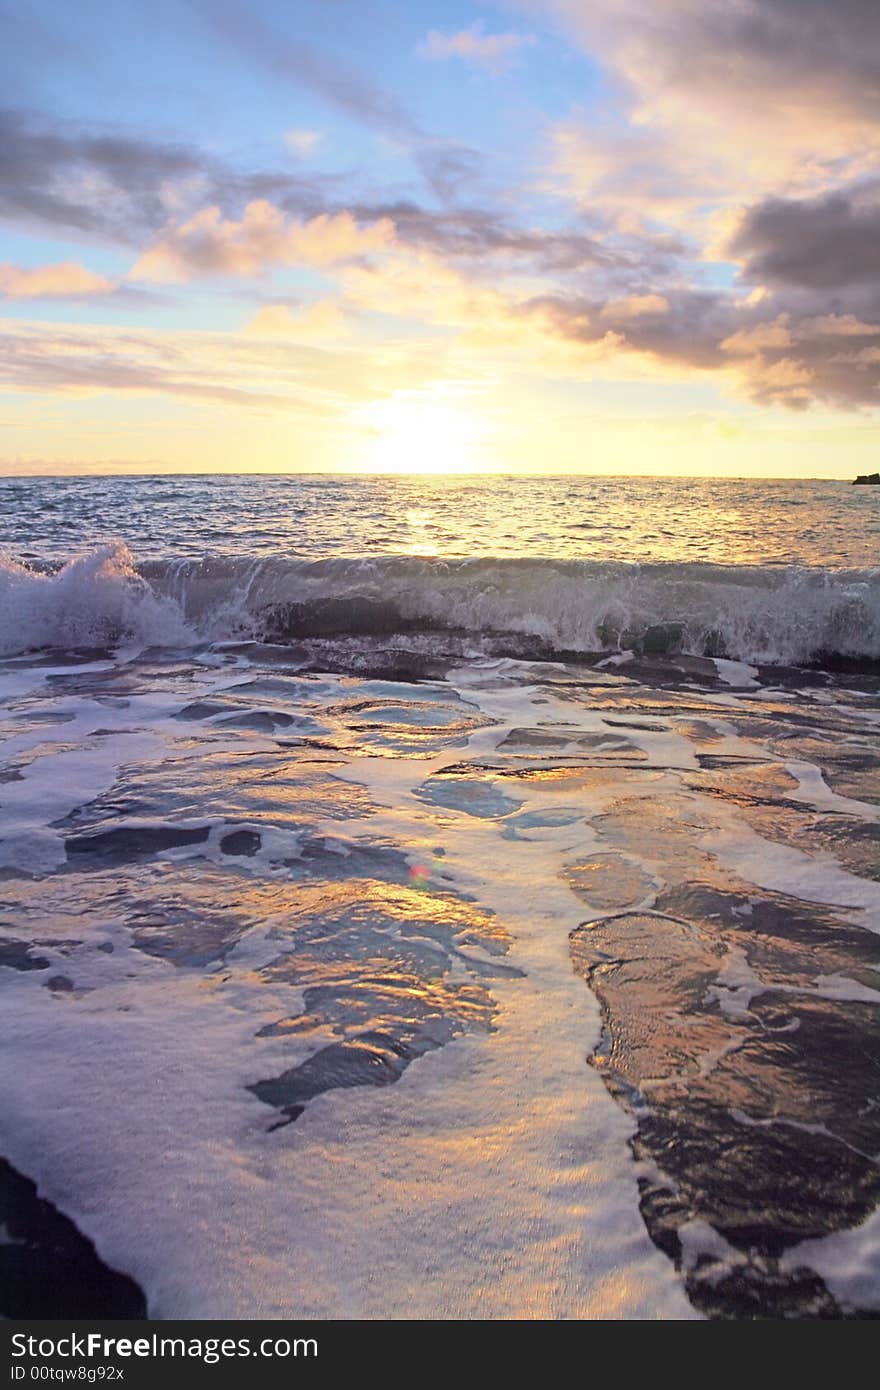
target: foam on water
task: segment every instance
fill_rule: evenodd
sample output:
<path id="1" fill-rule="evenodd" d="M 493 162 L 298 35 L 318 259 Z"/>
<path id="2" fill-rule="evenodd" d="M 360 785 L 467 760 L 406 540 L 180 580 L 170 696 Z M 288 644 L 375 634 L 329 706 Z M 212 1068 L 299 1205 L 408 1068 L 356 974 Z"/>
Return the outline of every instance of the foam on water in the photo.
<path id="1" fill-rule="evenodd" d="M 70 562 L 54 573 L 40 572 L 0 555 L 0 656 L 47 647 L 78 648 L 101 647 L 134 638 L 142 645 L 165 642 L 175 644 L 194 640 L 176 605 L 155 594 L 149 584 L 137 574 L 129 550 L 121 541 L 99 547 Z"/>
<path id="2" fill-rule="evenodd" d="M 127 548 L 120 541 L 71 562 L 55 573 L 38 573 L 10 560 L 0 562 L 0 653 L 51 647 L 91 647 L 127 640 L 144 645 L 177 646 L 253 637 L 280 641 L 349 636 L 457 634 L 475 642 L 497 642 L 506 637 L 522 655 L 677 649 L 743 663 L 788 664 L 880 661 L 880 571 L 838 571 L 781 567 L 735 567 L 687 563 L 654 565 L 536 559 L 447 561 L 404 557 L 302 561 L 278 557 L 250 560 L 226 558 L 145 563 L 138 571 Z"/>
<path id="3" fill-rule="evenodd" d="M 7 667 L 0 680 L 10 700 L 3 756 L 13 770 L 0 839 L 23 817 L 32 840 L 12 855 L 2 895 L 17 939 L 34 932 L 43 967 L 3 970 L 5 1063 L 0 1069 L 8 1157 L 95 1242 L 101 1257 L 139 1280 L 153 1316 L 685 1316 L 693 1313 L 666 1249 L 650 1241 L 638 1203 L 649 1160 L 628 1155 L 635 1122 L 584 1061 L 600 1039 L 599 1005 L 572 970 L 568 942 L 590 921 L 647 911 L 680 857 L 817 904 L 843 904 L 836 920 L 870 930 L 880 907 L 877 884 L 757 834 L 735 807 L 689 790 L 703 747 L 739 766 L 770 756 L 757 735 L 735 727 L 762 712 L 753 678 L 684 688 L 658 705 L 624 674 L 502 659 L 461 664 L 442 682 L 408 684 L 260 665 L 258 647 L 250 667 L 241 651 L 143 660 Z M 404 862 L 388 892 L 427 872 L 434 903 L 486 914 L 509 935 L 503 957 L 492 956 L 473 931 L 452 954 L 449 983 L 491 982 L 492 1022 L 416 1056 L 388 1088 L 330 1083 L 290 1125 L 259 1089 L 349 1040 L 348 1016 L 310 1021 L 309 977 L 296 974 L 303 914 L 326 946 L 318 988 L 342 979 L 346 1005 L 384 978 L 404 942 L 443 969 L 444 948 L 410 900 L 375 924 L 364 864 L 390 854 Z M 747 1026 L 773 982 L 736 947 L 715 960 L 717 1015 L 734 1029 Z M 872 1253 L 854 1229 L 812 1259 L 842 1300 L 871 1306 Z M 875 806 L 834 792 L 804 758 L 789 758 L 789 805 L 874 826 Z M 775 993 L 778 999 L 865 1009 L 877 1003 L 871 982 L 836 966 Z M 750 1262 L 709 1224 L 695 1218 L 682 1226 L 682 1276 L 693 1282 L 709 1256 L 737 1271 Z M 230 710 L 313 716 L 317 735 L 283 744 L 269 722 L 223 723 Z M 376 731 L 408 734 L 420 710 L 425 746 L 405 756 L 384 756 Z M 811 719 L 846 718 L 856 751 L 871 711 L 803 704 Z M 709 1039 L 699 1075 L 706 1077 L 733 1048 L 726 1035 Z M 298 775 L 330 769 L 337 792 L 322 799 Z M 341 936 L 332 903 L 336 886 L 353 894 Z M 446 737 L 462 710 L 468 720 L 464 744 Z M 39 836 L 54 853 L 38 858 Z"/>
<path id="4" fill-rule="evenodd" d="M 248 1089 L 259 1078 L 312 1055 L 315 1039 L 266 1031 L 275 1020 L 304 1011 L 301 986 L 256 975 L 284 949 L 284 918 L 257 921 L 215 970 L 184 969 L 135 948 L 120 907 L 76 917 L 80 943 L 70 943 L 71 918 L 43 910 L 40 953 L 71 980 L 70 993 L 56 997 L 39 971 L 1 971 L 8 1006 L 2 1012 L 5 1151 L 94 1242 L 103 1259 L 130 1272 L 147 1292 L 151 1315 L 161 1317 L 689 1317 L 695 1315 L 665 1258 L 649 1241 L 639 1215 L 634 1169 L 622 1157 L 631 1126 L 583 1063 L 597 1027 L 597 1013 L 569 968 L 566 937 L 581 915 L 577 901 L 552 877 L 558 842 L 499 845 L 496 830 L 452 809 L 442 832 L 447 848 L 443 877 L 497 915 L 515 935 L 507 967 L 492 978 L 503 1027 L 448 1043 L 406 1070 L 389 1096 L 369 1086 L 320 1094 L 293 1128 L 272 1129 L 272 1111 Z M 368 844 L 420 843 L 436 830 L 412 790 L 461 755 L 456 749 L 424 762 L 370 757 L 350 760 L 343 770 L 350 792 L 363 785 L 377 805 L 327 846 L 342 862 Z M 147 770 L 162 762 L 163 750 L 129 731 L 145 722 L 173 748 L 182 733 L 172 705 L 146 692 L 119 709 L 81 696 L 74 726 L 99 759 L 111 748 L 123 764 L 135 754 Z M 163 865 L 216 860 L 218 837 L 246 829 L 264 838 L 246 874 L 298 856 L 298 837 L 281 826 L 224 820 L 205 842 L 162 851 Z M 488 714 L 521 720 L 529 704 L 528 689 L 511 689 L 489 703 Z M 228 689 L 234 672 L 207 669 L 195 678 L 206 698 Z M 473 734 L 476 751 L 489 753 L 506 731 L 493 725 Z M 157 822 L 112 815 L 110 830 L 158 829 Z M 31 675 L 33 698 L 46 700 L 49 670 Z M 240 734 L 218 737 L 212 725 L 210 746 L 241 750 Z M 63 754 L 37 743 L 32 750 L 51 768 Z M 532 889 L 522 893 L 523 852 L 529 853 Z M 88 740 L 98 717 L 105 729 L 98 746 Z M 170 831 L 196 823 L 186 815 L 167 824 Z M 318 823 L 312 833 L 335 833 L 335 823 Z M 83 796 L 107 782 L 103 770 Z M 380 698 L 390 687 L 364 682 Z M 251 753 L 263 741 L 247 733 Z M 482 959 L 473 941 L 466 958 Z"/>
<path id="5" fill-rule="evenodd" d="M 861 1168 L 875 1151 L 864 1048 L 877 1004 L 877 679 L 766 668 L 880 661 L 880 572 L 871 569 L 872 499 L 799 485 L 805 506 L 834 511 L 834 535 L 795 544 L 782 504 L 745 564 L 710 563 L 713 486 L 670 485 L 657 493 L 691 507 L 691 540 L 639 511 L 645 481 L 602 489 L 535 483 L 507 507 L 482 484 L 431 493 L 468 532 L 455 554 L 394 554 L 396 487 L 292 481 L 154 484 L 114 481 L 104 497 L 92 482 L 64 485 L 63 525 L 82 531 L 79 559 L 52 520 L 49 485 L 20 488 L 4 526 L 18 558 L 0 561 L 0 848 L 3 1153 L 94 1241 L 102 1258 L 140 1281 L 154 1317 L 693 1316 L 695 1309 L 743 1313 L 750 1277 L 768 1308 L 877 1308 L 878 1228 Z M 724 491 L 745 508 L 731 524 L 744 546 L 760 497 L 746 485 Z M 366 1037 L 382 1076 L 367 1085 L 344 1069 Z M 772 1137 L 794 1128 L 804 1157 L 773 1168 Z M 134 499 L 139 549 L 108 539 Z M 688 1166 L 707 1136 L 714 1168 L 688 1192 Z M 681 1121 L 680 1163 L 650 1130 Z M 617 538 L 599 554 L 582 548 L 603 527 Z M 649 523 L 669 542 L 660 559 L 646 543 Z M 303 502 L 301 545 L 288 508 Z"/>

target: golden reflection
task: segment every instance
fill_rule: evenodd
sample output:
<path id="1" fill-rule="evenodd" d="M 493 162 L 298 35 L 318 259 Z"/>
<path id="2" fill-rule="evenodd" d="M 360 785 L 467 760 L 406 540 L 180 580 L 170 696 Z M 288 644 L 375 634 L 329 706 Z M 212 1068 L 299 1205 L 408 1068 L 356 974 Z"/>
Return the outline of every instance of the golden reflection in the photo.
<path id="1" fill-rule="evenodd" d="M 410 529 L 411 537 L 404 548 L 407 554 L 430 557 L 435 556 L 440 552 L 437 543 L 429 533 L 434 525 L 434 513 L 426 509 L 411 509 L 405 512 L 405 519 Z"/>

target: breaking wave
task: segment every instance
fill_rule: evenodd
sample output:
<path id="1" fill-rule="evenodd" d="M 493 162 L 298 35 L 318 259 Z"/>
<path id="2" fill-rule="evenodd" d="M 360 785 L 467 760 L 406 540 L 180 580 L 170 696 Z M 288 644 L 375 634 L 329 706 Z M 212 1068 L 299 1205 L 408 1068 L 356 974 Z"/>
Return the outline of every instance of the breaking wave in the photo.
<path id="1" fill-rule="evenodd" d="M 117 542 L 96 548 L 54 572 L 30 569 L 6 557 L 0 557 L 0 654 L 7 655 L 43 648 L 97 648 L 131 640 L 145 644 L 187 644 L 196 638 L 184 622 L 179 605 L 156 594 L 147 580 L 137 573 L 131 553 L 123 543 Z"/>
<path id="2" fill-rule="evenodd" d="M 0 652 L 7 654 L 48 647 L 98 647 L 125 641 L 168 646 L 247 639 L 281 642 L 320 637 L 453 633 L 481 642 L 506 637 L 517 650 L 545 656 L 608 651 L 684 652 L 772 665 L 880 661 L 880 572 L 808 568 L 503 559 L 444 560 L 406 557 L 307 561 L 278 557 L 251 560 L 220 558 L 145 563 L 138 568 L 123 542 L 101 547 L 54 572 L 38 572 L 9 560 L 0 560 Z"/>

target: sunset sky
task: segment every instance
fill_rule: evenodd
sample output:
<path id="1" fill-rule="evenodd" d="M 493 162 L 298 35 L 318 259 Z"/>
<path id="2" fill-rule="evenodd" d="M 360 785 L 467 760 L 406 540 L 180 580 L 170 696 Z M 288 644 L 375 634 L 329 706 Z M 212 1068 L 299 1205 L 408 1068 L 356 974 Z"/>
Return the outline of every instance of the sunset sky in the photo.
<path id="1" fill-rule="evenodd" d="M 3 473 L 332 470 L 689 473 L 848 477 L 880 466 L 880 5 L 873 0 L 414 0 L 136 0 L 0 0 L 4 58 L 0 145 L 0 412 Z"/>

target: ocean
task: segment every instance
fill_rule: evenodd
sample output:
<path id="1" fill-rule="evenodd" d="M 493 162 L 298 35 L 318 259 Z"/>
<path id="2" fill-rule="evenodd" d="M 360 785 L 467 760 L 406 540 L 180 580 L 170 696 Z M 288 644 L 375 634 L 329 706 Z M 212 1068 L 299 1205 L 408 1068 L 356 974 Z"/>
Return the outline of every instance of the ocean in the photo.
<path id="1" fill-rule="evenodd" d="M 880 1307 L 880 830 L 880 490 L 839 483 L 692 479 L 224 475 L 0 479 L 0 1114 L 0 1309 L 6 1316 L 143 1315 L 159 1318 L 625 1318 L 873 1316 Z"/>

